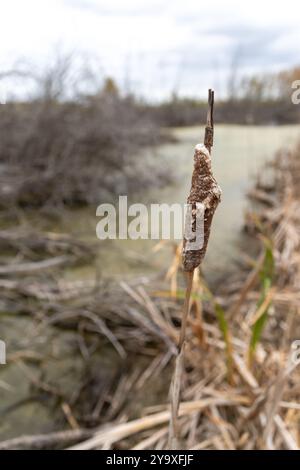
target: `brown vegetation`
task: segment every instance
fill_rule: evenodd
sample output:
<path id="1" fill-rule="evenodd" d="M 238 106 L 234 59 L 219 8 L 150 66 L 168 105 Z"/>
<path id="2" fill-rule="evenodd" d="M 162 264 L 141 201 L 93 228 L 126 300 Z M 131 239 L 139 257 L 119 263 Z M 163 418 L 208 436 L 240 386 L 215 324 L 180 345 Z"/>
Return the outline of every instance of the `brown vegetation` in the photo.
<path id="1" fill-rule="evenodd" d="M 77 92 L 75 87 L 84 83 L 81 74 L 74 80 L 72 64 L 67 58 L 61 58 L 41 75 L 36 76 L 27 71 L 11 71 L 8 76 L 21 75 L 24 79 L 29 78 L 35 82 L 35 93 L 25 101 L 12 100 L 0 106 L 0 207 L 13 206 L 73 205 L 93 203 L 99 203 L 117 194 L 128 194 L 143 189 L 149 185 L 162 184 L 171 179 L 170 170 L 149 162 L 145 156 L 145 149 L 162 142 L 165 137 L 151 116 L 131 96 L 121 97 L 113 79 L 107 78 L 99 89 L 90 94 Z"/>
<path id="2" fill-rule="evenodd" d="M 201 277 L 195 275 L 192 294 L 191 317 L 188 323 L 183 375 L 182 400 L 179 410 L 179 433 L 181 446 L 190 449 L 299 449 L 299 371 L 291 357 L 291 343 L 299 338 L 298 318 L 300 302 L 299 293 L 300 268 L 299 203 L 300 149 L 293 153 L 281 151 L 274 162 L 272 177 L 257 182 L 257 190 L 267 196 L 267 204 L 259 196 L 259 207 L 248 214 L 245 226 L 248 233 L 258 235 L 256 259 L 246 258 L 242 265 L 211 293 Z M 65 423 L 62 427 L 65 431 L 42 435 L 21 437 L 0 443 L 0 448 L 74 448 L 163 449 L 167 447 L 170 412 L 167 399 L 170 360 L 176 353 L 184 293 L 174 280 L 180 272 L 177 261 L 172 272 L 172 291 L 161 289 L 161 280 L 146 285 L 141 279 L 120 285 L 96 281 L 80 285 L 62 280 L 59 266 L 50 274 L 37 277 L 30 274 L 15 281 L 8 276 L 1 276 L 5 312 L 30 315 L 34 333 L 29 347 L 10 352 L 9 363 L 17 362 L 32 385 L 32 389 L 55 399 L 47 406 L 60 406 Z M 74 342 L 85 362 L 85 370 L 81 383 L 76 383 L 69 394 L 47 379 L 47 352 L 37 354 L 36 346 L 41 337 L 48 335 L 51 324 L 64 335 L 73 330 L 78 342 Z M 103 338 L 111 344 L 119 358 L 120 369 L 104 380 L 99 370 L 99 358 L 93 368 L 96 350 L 102 351 Z M 159 388 L 160 405 L 156 397 L 149 401 L 149 383 Z M 36 360 L 41 367 L 33 375 L 25 364 Z M 60 238 L 57 250 L 55 254 L 62 255 Z M 45 233 L 40 240 L 52 238 Z M 26 240 L 24 234 L 15 241 Z"/>

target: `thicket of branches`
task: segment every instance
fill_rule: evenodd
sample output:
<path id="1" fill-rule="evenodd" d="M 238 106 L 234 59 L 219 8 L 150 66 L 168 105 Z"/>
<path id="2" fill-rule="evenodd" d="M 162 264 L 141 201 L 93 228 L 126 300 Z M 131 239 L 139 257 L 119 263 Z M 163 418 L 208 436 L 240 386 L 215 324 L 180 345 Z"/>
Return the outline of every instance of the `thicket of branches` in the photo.
<path id="1" fill-rule="evenodd" d="M 59 61 L 42 75 L 34 75 L 29 72 L 10 72 L 9 75 L 17 75 L 29 78 L 35 83 L 34 93 L 26 101 L 12 100 L 0 106 L 0 181 L 1 185 L 0 202 L 3 206 L 12 203 L 38 206 L 46 204 L 71 204 L 99 202 L 113 194 L 121 194 L 138 190 L 150 184 L 163 182 L 167 177 L 167 173 L 146 161 L 142 154 L 142 149 L 161 141 L 160 129 L 149 114 L 130 97 L 121 97 L 112 79 L 106 79 L 99 90 L 91 94 L 83 93 L 76 93 L 76 86 L 81 77 L 74 78 L 69 71 L 73 68 L 68 61 Z"/>

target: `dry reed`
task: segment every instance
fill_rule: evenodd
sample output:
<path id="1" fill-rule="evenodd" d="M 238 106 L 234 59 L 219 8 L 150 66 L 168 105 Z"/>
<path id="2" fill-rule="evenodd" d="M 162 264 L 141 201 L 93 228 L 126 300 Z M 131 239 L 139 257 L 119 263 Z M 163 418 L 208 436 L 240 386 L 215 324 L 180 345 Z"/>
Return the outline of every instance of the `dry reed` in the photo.
<path id="1" fill-rule="evenodd" d="M 203 279 L 195 277 L 191 294 L 190 319 L 186 326 L 185 359 L 185 379 L 180 386 L 181 404 L 177 406 L 178 388 L 176 394 L 178 445 L 183 441 L 188 449 L 300 449 L 299 422 L 300 410 L 299 371 L 290 347 L 299 338 L 300 284 L 300 214 L 299 210 L 300 184 L 300 148 L 292 152 L 282 151 L 274 160 L 271 180 L 266 184 L 260 180 L 252 193 L 253 199 L 258 189 L 259 204 L 246 216 L 245 231 L 252 240 L 256 239 L 254 257 L 243 260 L 223 282 L 210 293 Z M 32 323 L 32 337 L 17 347 L 14 342 L 8 346 L 10 366 L 23 362 L 39 364 L 35 374 L 28 374 L 28 367 L 20 369 L 35 391 L 41 391 L 65 406 L 63 433 L 20 437 L 0 443 L 0 448 L 78 448 L 167 449 L 169 445 L 168 424 L 172 411 L 162 398 L 153 398 L 152 402 L 143 401 L 149 394 L 150 385 L 160 384 L 166 393 L 170 372 L 170 361 L 177 351 L 184 296 L 181 278 L 182 272 L 176 260 L 171 271 L 171 289 L 162 289 L 161 281 L 132 280 L 121 284 L 104 282 L 90 282 L 91 291 L 81 291 L 71 279 L 66 285 L 66 291 L 70 290 L 70 296 L 63 296 L 60 287 L 63 280 L 61 266 L 53 267 L 42 276 L 33 273 L 24 275 L 16 280 L 5 275 L 1 276 L 2 290 L 1 302 L 8 315 L 27 315 Z M 66 331 L 75 331 L 79 353 L 91 370 L 90 382 L 86 380 L 75 384 L 71 395 L 48 383 L 46 371 L 49 356 L 38 348 L 40 339 L 52 341 L 47 335 L 52 324 L 63 338 Z M 120 344 L 127 356 L 119 357 L 120 365 L 119 373 L 103 384 L 99 377 L 99 365 L 92 374 L 93 351 L 98 348 L 103 351 L 103 342 L 112 344 L 111 350 Z M 254 326 L 263 315 L 265 319 L 253 350 L 250 369 L 247 360 Z M 263 280 L 270 279 L 270 248 L 275 263 L 271 286 Z M 216 321 L 216 304 L 222 309 L 222 329 Z M 1 380 L 1 393 L 11 393 L 11 384 Z M 3 420 L 15 408 L 1 409 Z M 50 255 L 47 251 L 34 257 L 38 260 Z M 231 360 L 231 381 L 228 375 L 228 356 Z M 61 256 L 67 253 L 60 247 L 54 254 Z M 79 429 L 68 429 L 72 424 L 78 423 Z M 226 339 L 225 330 L 230 336 L 230 349 Z M 262 199 L 261 191 L 269 197 Z"/>

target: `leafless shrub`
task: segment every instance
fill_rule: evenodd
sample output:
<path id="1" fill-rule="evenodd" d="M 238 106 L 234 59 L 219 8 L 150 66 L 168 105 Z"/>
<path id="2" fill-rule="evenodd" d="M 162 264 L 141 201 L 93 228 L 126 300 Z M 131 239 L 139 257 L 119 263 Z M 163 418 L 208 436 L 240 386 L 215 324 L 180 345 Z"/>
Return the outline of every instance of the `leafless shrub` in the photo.
<path id="1" fill-rule="evenodd" d="M 141 161 L 140 153 L 144 147 L 158 143 L 160 139 L 160 131 L 144 110 L 132 97 L 121 97 L 112 79 L 107 79 L 99 92 L 88 95 L 78 92 L 78 82 L 83 76 L 87 76 L 86 72 L 73 73 L 71 59 L 59 60 L 43 73 L 32 73 L 27 76 L 36 82 L 35 91 L 29 100 L 24 102 L 12 101 L 0 107 L 0 132 L 2 137 L 0 144 L 0 178 L 2 185 L 0 196 L 0 202 L 6 205 L 8 201 L 24 205 L 40 206 L 46 203 L 57 204 L 72 204 L 97 202 L 110 194 L 134 191 L 166 176 L 152 168 L 148 172 Z M 18 74 L 23 71 L 11 71 Z"/>

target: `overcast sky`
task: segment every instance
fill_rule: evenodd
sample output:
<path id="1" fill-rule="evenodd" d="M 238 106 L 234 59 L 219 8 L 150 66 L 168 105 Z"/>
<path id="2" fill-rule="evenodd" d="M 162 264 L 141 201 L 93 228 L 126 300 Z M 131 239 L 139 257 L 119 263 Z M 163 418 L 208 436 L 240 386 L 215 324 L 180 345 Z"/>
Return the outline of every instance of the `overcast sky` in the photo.
<path id="1" fill-rule="evenodd" d="M 205 95 L 208 87 L 213 86 L 220 97 L 226 92 L 229 74 L 234 62 L 239 74 L 278 70 L 300 64 L 299 50 L 300 36 L 298 1 L 288 0 L 277 2 L 258 0 L 245 1 L 201 0 L 49 0 L 1 0 L 0 65 L 2 71 L 8 68 L 19 59 L 28 59 L 33 64 L 40 66 L 48 62 L 55 51 L 75 52 L 98 60 L 99 74 L 114 76 L 121 86 L 129 87 L 139 95 L 156 99 L 165 97 L 175 90 L 182 95 Z"/>

